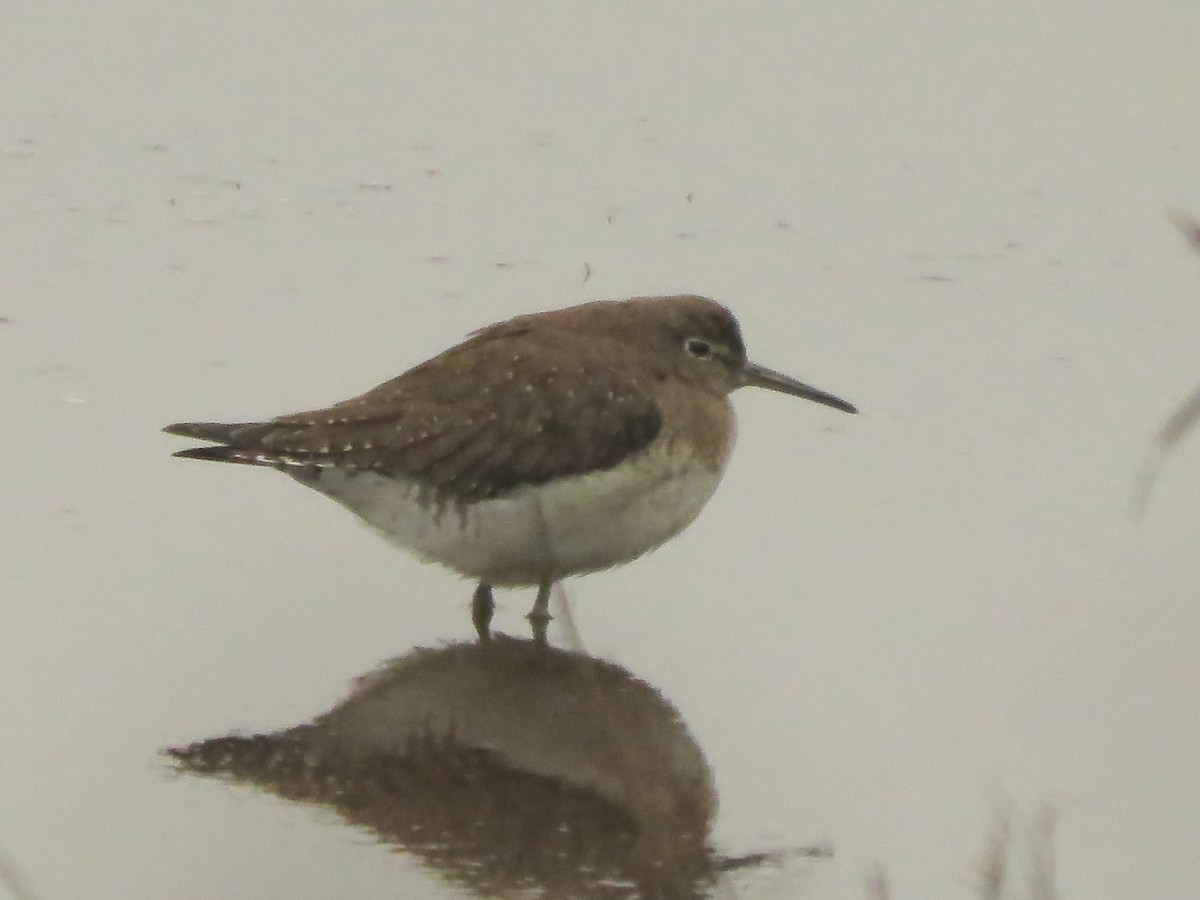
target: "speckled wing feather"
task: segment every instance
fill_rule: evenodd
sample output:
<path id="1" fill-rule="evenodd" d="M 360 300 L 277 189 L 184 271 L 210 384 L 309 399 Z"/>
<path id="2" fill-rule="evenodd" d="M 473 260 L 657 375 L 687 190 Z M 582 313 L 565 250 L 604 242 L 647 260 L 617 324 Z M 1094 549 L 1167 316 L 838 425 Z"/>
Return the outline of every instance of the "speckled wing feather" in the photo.
<path id="1" fill-rule="evenodd" d="M 340 467 L 373 471 L 418 482 L 440 496 L 468 502 L 502 495 L 518 486 L 610 468 L 653 441 L 662 426 L 662 416 L 623 348 L 598 337 L 514 325 L 498 325 L 360 396 L 325 409 L 279 417 L 269 422 L 238 424 L 184 423 L 167 427 L 167 432 L 218 442 L 224 446 L 193 448 L 176 456 L 273 466 Z"/>

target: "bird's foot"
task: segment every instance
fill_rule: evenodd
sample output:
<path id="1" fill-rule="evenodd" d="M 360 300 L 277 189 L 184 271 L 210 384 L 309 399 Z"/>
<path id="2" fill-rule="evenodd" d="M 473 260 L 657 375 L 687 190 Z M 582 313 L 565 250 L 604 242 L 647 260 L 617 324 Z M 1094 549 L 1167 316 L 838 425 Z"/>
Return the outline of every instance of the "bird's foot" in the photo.
<path id="1" fill-rule="evenodd" d="M 553 582 L 547 580 L 540 583 L 533 607 L 527 617 L 531 625 L 535 646 L 544 650 L 547 645 L 546 630 L 552 617 L 549 613 L 549 601 Z"/>
<path id="2" fill-rule="evenodd" d="M 530 623 L 533 636 L 534 642 L 537 647 L 544 648 L 547 646 L 547 630 L 549 622 L 554 618 L 548 613 L 543 611 L 539 612 L 535 610 L 527 615 L 527 618 Z"/>
<path id="3" fill-rule="evenodd" d="M 490 626 L 495 608 L 495 604 L 491 586 L 485 583 L 480 583 L 475 590 L 472 601 L 471 610 L 472 621 L 480 642 L 490 641 Z"/>

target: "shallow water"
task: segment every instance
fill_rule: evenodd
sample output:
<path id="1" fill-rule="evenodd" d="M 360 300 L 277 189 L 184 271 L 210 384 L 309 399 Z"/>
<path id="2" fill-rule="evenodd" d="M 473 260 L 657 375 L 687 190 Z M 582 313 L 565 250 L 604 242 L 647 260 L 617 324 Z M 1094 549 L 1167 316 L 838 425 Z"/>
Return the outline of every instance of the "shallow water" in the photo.
<path id="1" fill-rule="evenodd" d="M 1195 511 L 1200 505 L 1200 437 L 1185 437 L 1165 461 L 1141 524 L 1128 515 L 1137 476 L 1157 429 L 1200 383 L 1200 263 L 1165 219 L 1167 208 L 1200 214 L 1200 70 L 1195 65 L 1200 9 L 1071 3 L 1064 9 L 738 7 L 608 11 L 522 4 L 439 11 L 370 3 L 324 15 L 280 5 L 138 3 L 111 10 L 23 7 L 0 35 L 0 405 L 6 430 L 0 624 L 0 846 L 37 897 L 463 897 L 470 883 L 331 804 L 176 771 L 159 750 L 235 733 L 268 735 L 314 720 L 385 660 L 470 637 L 469 585 L 394 551 L 332 503 L 271 473 L 184 463 L 158 428 L 172 420 L 256 418 L 335 401 L 388 378 L 491 320 L 594 298 L 695 290 L 724 300 L 739 314 L 752 357 L 856 402 L 859 417 L 748 390 L 737 396 L 741 436 L 725 481 L 694 527 L 649 558 L 565 585 L 579 638 L 552 627 L 552 640 L 618 665 L 676 710 L 720 800 L 702 848 L 686 843 L 689 888 L 721 897 L 863 897 L 882 866 L 895 897 L 969 897 L 998 808 L 1011 814 L 1016 888 L 1024 888 L 1025 834 L 1050 805 L 1062 897 L 1192 896 L 1200 882 L 1200 621 Z M 523 635 L 529 595 L 500 593 L 499 630 Z M 757 864 L 724 873 L 718 863 L 758 854 Z"/>

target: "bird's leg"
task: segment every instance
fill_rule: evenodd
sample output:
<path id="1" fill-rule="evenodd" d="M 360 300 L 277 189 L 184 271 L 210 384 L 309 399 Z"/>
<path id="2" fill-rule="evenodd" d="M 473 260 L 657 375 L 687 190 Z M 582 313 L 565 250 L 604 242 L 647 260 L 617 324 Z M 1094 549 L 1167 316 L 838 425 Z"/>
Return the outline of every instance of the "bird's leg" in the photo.
<path id="1" fill-rule="evenodd" d="M 491 585 L 481 581 L 474 592 L 472 601 L 471 612 L 472 620 L 480 641 L 484 642 L 490 640 L 490 626 L 495 606 Z"/>
<path id="2" fill-rule="evenodd" d="M 534 605 L 527 617 L 531 624 L 535 645 L 545 647 L 547 643 L 546 636 L 547 626 L 551 619 L 548 609 L 551 589 L 553 582 L 549 580 L 543 580 L 540 584 Z"/>

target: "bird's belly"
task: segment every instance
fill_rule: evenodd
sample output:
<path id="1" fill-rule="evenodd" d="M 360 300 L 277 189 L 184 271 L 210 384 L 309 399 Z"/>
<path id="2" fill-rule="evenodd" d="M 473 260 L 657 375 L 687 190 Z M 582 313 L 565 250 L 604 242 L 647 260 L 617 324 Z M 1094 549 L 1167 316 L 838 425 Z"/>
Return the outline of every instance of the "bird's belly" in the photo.
<path id="1" fill-rule="evenodd" d="M 430 503 L 415 484 L 366 471 L 346 472 L 330 468 L 305 476 L 296 473 L 297 480 L 339 501 L 396 543 L 424 559 L 438 562 L 464 575 L 497 585 L 518 586 L 598 570 L 634 559 L 671 538 L 692 522 L 715 490 L 722 474 L 689 456 L 653 454 L 606 471 L 560 479 L 544 485 L 520 487 L 506 496 L 463 505 Z"/>

